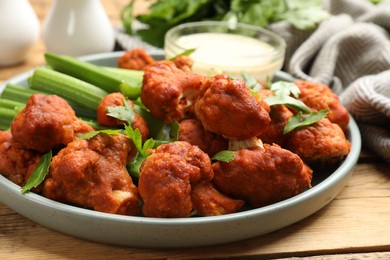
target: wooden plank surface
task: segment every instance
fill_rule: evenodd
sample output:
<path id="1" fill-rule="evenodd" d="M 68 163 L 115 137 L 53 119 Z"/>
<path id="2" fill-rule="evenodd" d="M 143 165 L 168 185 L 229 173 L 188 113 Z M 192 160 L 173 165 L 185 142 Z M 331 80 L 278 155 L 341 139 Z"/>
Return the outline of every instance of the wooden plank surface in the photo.
<path id="1" fill-rule="evenodd" d="M 107 254 L 120 258 L 131 256 L 137 259 L 159 259 L 163 258 L 174 259 L 215 258 L 254 256 L 265 258 L 271 257 L 280 257 L 339 254 L 354 253 L 381 252 L 390 250 L 390 198 L 389 165 L 381 163 L 374 164 L 360 164 L 355 168 L 353 176 L 343 191 L 330 204 L 308 218 L 281 230 L 256 238 L 224 245 L 191 249 L 169 250 L 163 250 L 116 247 L 88 242 L 47 229 L 17 214 L 3 205 L 0 205 L 0 259 L 14 255 L 21 259 L 35 259 L 46 257 L 59 257 L 58 259 L 76 258 L 88 256 L 94 259 L 106 259 Z"/>
<path id="2" fill-rule="evenodd" d="M 155 259 L 196 259 L 235 258 L 252 257 L 257 259 L 284 258 L 296 259 L 302 257 L 317 256 L 309 259 L 390 259 L 390 224 L 390 166 L 382 162 L 370 152 L 364 151 L 361 156 L 361 160 L 354 170 L 352 177 L 343 191 L 330 204 L 311 216 L 295 224 L 281 230 L 260 237 L 219 246 L 173 250 L 165 250 L 117 247 L 89 242 L 53 231 L 39 225 L 21 216 L 0 203 L 0 259 Z M 29 69 L 43 64 L 43 55 L 45 47 L 41 38 L 33 49 L 25 63 L 11 67 L 0 67 L 0 82 Z M 113 24 L 120 26 L 119 15 L 121 7 L 130 2 L 126 0 L 101 0 Z M 51 0 L 30 0 L 42 22 L 51 4 Z M 137 9 L 140 13 L 145 11 L 148 3 L 143 1 L 139 1 Z"/>

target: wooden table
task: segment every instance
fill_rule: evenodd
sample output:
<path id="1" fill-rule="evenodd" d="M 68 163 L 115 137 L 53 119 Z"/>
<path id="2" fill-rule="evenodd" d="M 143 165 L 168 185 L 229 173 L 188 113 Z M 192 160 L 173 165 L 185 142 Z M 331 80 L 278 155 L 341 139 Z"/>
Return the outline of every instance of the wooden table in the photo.
<path id="1" fill-rule="evenodd" d="M 374 259 L 390 259 L 390 165 L 385 163 L 368 151 L 363 151 L 352 177 L 343 191 L 328 205 L 316 213 L 300 222 L 278 231 L 259 237 L 247 240 L 223 245 L 199 248 L 172 250 L 163 250 L 117 247 L 89 242 L 72 237 L 50 230 L 27 219 L 0 203 L 0 259 L 150 259 L 238 258 L 251 257 L 258 259 L 308 257 L 316 259 L 361 259 L 365 258 Z M 11 67 L 0 67 L 0 83 L 26 70 L 43 64 L 43 55 L 45 47 L 41 38 L 25 62 L 19 65 Z M 101 0 L 113 24 L 120 25 L 118 13 L 129 0 Z M 30 0 L 42 22 L 51 4 L 51 0 Z M 141 2 L 137 6 L 137 11 L 144 11 L 147 5 Z"/>

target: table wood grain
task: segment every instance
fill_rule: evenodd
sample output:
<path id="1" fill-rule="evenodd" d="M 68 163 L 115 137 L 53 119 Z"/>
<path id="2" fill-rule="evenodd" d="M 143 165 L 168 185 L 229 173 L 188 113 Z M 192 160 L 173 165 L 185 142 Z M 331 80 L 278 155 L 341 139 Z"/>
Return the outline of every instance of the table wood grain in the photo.
<path id="1" fill-rule="evenodd" d="M 239 259 L 244 258 L 267 259 L 299 259 L 303 258 L 318 259 L 390 259 L 390 166 L 382 161 L 371 152 L 364 150 L 352 175 L 346 186 L 338 196 L 326 206 L 309 217 L 293 225 L 272 233 L 251 239 L 210 247 L 168 250 L 124 247 L 118 247 L 90 242 L 66 235 L 46 228 L 27 219 L 0 203 L 0 259 L 157 259 L 213 259 L 224 258 Z M 0 83 L 20 73 L 44 63 L 43 54 L 46 48 L 40 38 L 24 63 L 9 67 L 0 67 Z M 130 1 L 124 0 L 101 0 L 114 26 L 120 26 L 119 13 L 121 8 Z M 51 0 L 30 0 L 41 22 L 43 21 L 51 4 Z M 145 12 L 149 2 L 138 1 L 136 11 Z"/>

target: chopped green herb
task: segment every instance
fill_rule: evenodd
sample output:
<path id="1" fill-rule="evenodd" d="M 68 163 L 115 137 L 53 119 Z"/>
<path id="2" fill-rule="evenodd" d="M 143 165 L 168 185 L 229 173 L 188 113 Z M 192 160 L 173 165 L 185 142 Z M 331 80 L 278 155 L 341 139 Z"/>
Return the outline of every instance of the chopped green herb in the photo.
<path id="1" fill-rule="evenodd" d="M 39 162 L 33 171 L 31 175 L 24 186 L 21 189 L 21 193 L 25 193 L 29 191 L 33 188 L 35 188 L 39 186 L 44 180 L 49 170 L 50 165 L 52 158 L 52 151 L 50 151 L 42 156 Z"/>
<path id="2" fill-rule="evenodd" d="M 301 101 L 297 99 L 293 98 L 289 96 L 269 96 L 271 97 L 266 97 L 265 100 L 269 106 L 278 105 L 284 105 L 291 108 L 307 113 L 311 113 L 311 110 Z"/>
<path id="3" fill-rule="evenodd" d="M 170 141 L 173 142 L 178 140 L 179 136 L 179 132 L 180 126 L 178 122 L 176 121 L 175 121 L 171 124 L 170 137 L 171 135 Z"/>
<path id="4" fill-rule="evenodd" d="M 293 97 L 298 98 L 300 94 L 300 90 L 298 86 L 295 83 L 291 82 L 281 81 L 279 81 L 274 83 L 270 86 L 270 90 L 277 96 L 288 96 L 292 95 Z"/>
<path id="5" fill-rule="evenodd" d="M 132 124 L 135 116 L 134 110 L 127 101 L 128 100 L 124 99 L 124 106 L 107 107 L 107 115 L 118 119 L 126 122 L 130 125 Z"/>
<path id="6" fill-rule="evenodd" d="M 192 54 L 196 49 L 194 47 L 193 49 L 189 49 L 169 59 L 171 61 L 172 61 L 179 57 L 180 56 L 188 56 Z"/>
<path id="7" fill-rule="evenodd" d="M 139 179 L 140 175 L 140 168 L 143 162 L 146 158 L 141 154 L 139 153 L 134 160 L 127 164 L 127 169 L 132 177 L 136 179 Z"/>
<path id="8" fill-rule="evenodd" d="M 249 87 L 252 92 L 256 92 L 262 89 L 264 89 L 263 88 L 253 76 L 245 73 L 241 73 L 241 76 L 243 80 L 247 86 L 248 87 Z"/>
<path id="9" fill-rule="evenodd" d="M 101 133 L 110 134 L 108 135 L 113 135 L 121 133 L 122 130 L 120 129 L 103 129 L 101 130 L 88 132 L 80 135 L 79 134 L 78 139 L 85 139 L 87 140 L 92 138 Z"/>
<path id="10" fill-rule="evenodd" d="M 324 109 L 317 112 L 312 112 L 304 116 L 300 110 L 296 115 L 291 117 L 288 121 L 284 129 L 284 134 L 286 134 L 295 129 L 301 127 L 307 126 L 312 124 L 318 121 L 327 116 L 329 110 L 328 109 Z"/>
<path id="11" fill-rule="evenodd" d="M 214 155 L 211 159 L 211 160 L 215 160 L 225 162 L 229 162 L 233 160 L 234 160 L 234 156 L 235 152 L 233 151 L 223 150 Z"/>
<path id="12" fill-rule="evenodd" d="M 128 137 L 132 140 L 137 150 L 142 156 L 146 157 L 151 154 L 148 151 L 148 150 L 153 148 L 156 146 L 155 141 L 151 138 L 147 140 L 146 140 L 144 144 L 142 142 L 142 136 L 138 128 L 134 130 L 129 126 L 126 125 L 125 128 L 125 132 Z"/>

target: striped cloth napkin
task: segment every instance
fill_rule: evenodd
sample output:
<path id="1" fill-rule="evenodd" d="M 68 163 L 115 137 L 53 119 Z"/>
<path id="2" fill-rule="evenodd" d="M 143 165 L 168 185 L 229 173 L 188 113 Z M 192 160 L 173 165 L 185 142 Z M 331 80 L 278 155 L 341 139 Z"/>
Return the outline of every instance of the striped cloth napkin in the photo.
<path id="1" fill-rule="evenodd" d="M 375 5 L 366 0 L 324 0 L 324 6 L 332 16 L 327 20 L 321 23 L 316 30 L 300 32 L 283 22 L 274 24 L 268 27 L 286 39 L 288 45 L 284 70 L 299 79 L 322 82 L 330 86 L 339 96 L 341 101 L 347 108 L 358 124 L 361 132 L 363 145 L 374 152 L 390 164 L 390 3 L 384 3 Z"/>

